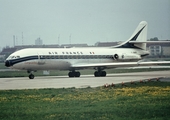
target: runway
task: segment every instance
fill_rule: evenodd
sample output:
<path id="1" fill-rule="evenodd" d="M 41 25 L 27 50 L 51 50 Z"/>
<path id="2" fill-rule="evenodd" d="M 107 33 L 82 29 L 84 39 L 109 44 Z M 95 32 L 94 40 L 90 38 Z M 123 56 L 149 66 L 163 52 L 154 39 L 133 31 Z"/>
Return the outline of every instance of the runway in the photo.
<path id="1" fill-rule="evenodd" d="M 153 72 L 143 72 L 127 73 L 109 74 L 105 77 L 95 77 L 92 75 L 82 75 L 81 77 L 77 78 L 70 78 L 67 76 L 49 76 L 35 77 L 35 79 L 31 80 L 27 77 L 8 78 L 0 78 L 0 90 L 5 90 L 24 89 L 30 89 L 49 88 L 69 88 L 73 87 L 78 88 L 91 87 L 95 87 L 102 86 L 107 83 L 110 84 L 114 83 L 115 84 L 125 82 L 135 81 L 142 80 L 148 80 L 148 79 L 164 77 L 165 78 L 170 78 L 170 71 L 155 71 Z"/>

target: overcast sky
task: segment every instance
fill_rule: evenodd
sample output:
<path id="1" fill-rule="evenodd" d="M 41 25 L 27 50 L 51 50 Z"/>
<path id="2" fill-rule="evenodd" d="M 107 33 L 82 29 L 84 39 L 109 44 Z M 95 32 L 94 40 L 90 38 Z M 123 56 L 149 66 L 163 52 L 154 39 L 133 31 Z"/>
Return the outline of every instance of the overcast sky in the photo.
<path id="1" fill-rule="evenodd" d="M 66 44 L 71 42 L 72 44 L 79 43 L 86 43 L 89 45 L 93 45 L 97 42 L 101 42 L 122 41 L 127 40 L 131 35 L 139 23 L 139 22 L 144 20 L 148 22 L 148 38 L 157 37 L 162 40 L 169 39 L 170 41 L 170 0 L 0 0 L 0 46 L 1 48 L 7 45 L 13 47 L 13 35 L 17 36 L 17 45 L 22 45 L 22 31 L 23 35 L 24 45 L 35 44 L 35 40 L 39 37 L 42 39 L 44 44 L 58 44 L 58 37 L 60 37 L 60 44 Z"/>

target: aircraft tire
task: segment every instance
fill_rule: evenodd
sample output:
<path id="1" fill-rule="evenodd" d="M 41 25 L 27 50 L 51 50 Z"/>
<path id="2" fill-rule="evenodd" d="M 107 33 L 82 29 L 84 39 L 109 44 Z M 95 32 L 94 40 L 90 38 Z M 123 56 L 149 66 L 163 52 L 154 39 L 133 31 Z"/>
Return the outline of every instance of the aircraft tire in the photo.
<path id="1" fill-rule="evenodd" d="M 102 72 L 96 71 L 95 70 L 94 76 L 97 77 L 105 77 L 106 75 L 106 71 L 100 71 Z"/>
<path id="2" fill-rule="evenodd" d="M 102 77 L 105 77 L 106 75 L 106 71 L 102 71 L 101 74 Z"/>
<path id="3" fill-rule="evenodd" d="M 75 77 L 80 77 L 80 72 L 75 72 Z"/>
<path id="4" fill-rule="evenodd" d="M 69 72 L 68 75 L 70 77 L 80 77 L 80 72 Z"/>
<path id="5" fill-rule="evenodd" d="M 30 74 L 29 77 L 29 79 L 34 79 L 34 75 L 32 74 Z"/>
<path id="6" fill-rule="evenodd" d="M 95 71 L 94 74 L 95 77 L 99 77 L 100 75 L 98 71 Z"/>
<path id="7" fill-rule="evenodd" d="M 68 75 L 70 77 L 74 77 L 74 72 L 69 72 Z"/>

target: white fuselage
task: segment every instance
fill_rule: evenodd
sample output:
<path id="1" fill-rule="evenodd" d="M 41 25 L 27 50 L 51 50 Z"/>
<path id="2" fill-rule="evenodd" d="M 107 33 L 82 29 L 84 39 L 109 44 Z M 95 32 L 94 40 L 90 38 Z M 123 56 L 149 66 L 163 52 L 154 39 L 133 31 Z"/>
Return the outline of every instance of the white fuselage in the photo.
<path id="1" fill-rule="evenodd" d="M 78 64 L 85 65 L 93 63 L 107 63 L 129 61 L 137 61 L 141 59 L 141 56 L 148 54 L 148 52 L 140 49 L 128 48 L 114 48 L 110 47 L 112 48 L 31 48 L 20 50 L 16 52 L 15 52 L 8 57 L 7 60 L 9 60 L 11 65 L 11 68 L 23 70 L 28 70 L 32 71 L 37 70 L 71 70 L 72 65 Z M 120 57 L 116 59 L 115 60 L 114 56 L 116 54 Z"/>
<path id="2" fill-rule="evenodd" d="M 69 70 L 68 76 L 71 77 L 80 77 L 80 72 L 76 70 L 87 68 L 91 68 L 95 69 L 94 76 L 97 77 L 102 77 L 106 76 L 107 72 L 103 69 L 110 68 L 134 66 L 144 65 L 155 64 L 157 64 L 161 62 L 143 62 L 139 61 L 143 57 L 150 54 L 147 50 L 146 52 L 147 34 L 147 22 L 145 21 L 141 21 L 129 39 L 122 43 L 116 46 L 108 48 L 98 48 L 94 47 L 90 48 L 89 47 L 85 48 L 33 48 L 23 49 L 15 52 L 8 57 L 5 62 L 5 66 L 8 67 L 15 68 L 13 69 L 27 70 L 28 73 L 30 73 L 29 77 L 30 79 L 34 79 L 34 74 L 33 76 L 32 71 L 43 70 Z M 167 62 L 163 62 L 161 63 L 166 63 Z"/>

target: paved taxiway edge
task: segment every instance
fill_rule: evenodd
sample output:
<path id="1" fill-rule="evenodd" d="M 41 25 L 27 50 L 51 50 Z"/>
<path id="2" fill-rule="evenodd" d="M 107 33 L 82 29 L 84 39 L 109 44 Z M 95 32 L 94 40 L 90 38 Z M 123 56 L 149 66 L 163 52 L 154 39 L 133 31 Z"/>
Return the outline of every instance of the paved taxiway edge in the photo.
<path id="1" fill-rule="evenodd" d="M 35 79 L 31 80 L 27 77 L 9 78 L 0 78 L 0 90 L 6 90 L 25 89 L 29 89 L 56 88 L 70 88 L 75 87 L 75 88 L 94 87 L 102 86 L 105 84 L 112 84 L 112 83 L 116 84 L 124 82 L 124 83 L 127 82 L 145 80 L 155 78 L 163 78 L 167 80 L 165 81 L 169 81 L 170 75 L 170 71 L 156 71 L 152 72 L 144 72 L 126 73 L 113 74 L 109 74 L 105 77 L 95 77 L 92 75 L 83 75 L 79 78 L 68 78 L 68 76 L 49 76 L 35 77 Z"/>

